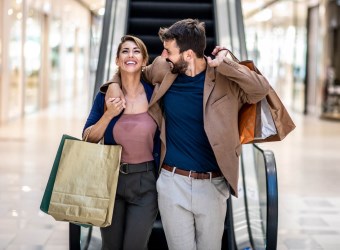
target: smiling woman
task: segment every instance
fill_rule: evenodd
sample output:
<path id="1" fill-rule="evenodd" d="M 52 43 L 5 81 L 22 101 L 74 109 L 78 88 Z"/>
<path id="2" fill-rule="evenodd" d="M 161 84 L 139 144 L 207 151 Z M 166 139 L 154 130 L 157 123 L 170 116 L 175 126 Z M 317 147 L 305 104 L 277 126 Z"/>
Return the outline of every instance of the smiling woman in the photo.
<path id="1" fill-rule="evenodd" d="M 158 211 L 155 173 L 158 163 L 159 147 L 159 134 L 156 123 L 147 111 L 153 90 L 153 86 L 141 81 L 142 68 L 148 62 L 148 52 L 143 42 L 137 37 L 127 35 L 122 38 L 117 50 L 116 63 L 121 79 L 126 105 L 121 98 L 105 98 L 104 93 L 98 93 L 96 97 L 90 114 L 85 125 L 84 134 L 88 136 L 88 141 L 97 142 L 104 137 L 105 144 L 122 144 L 121 164 L 112 222 L 110 226 L 101 229 L 102 243 L 102 249 L 146 249 L 149 237 Z"/>
<path id="2" fill-rule="evenodd" d="M 118 72 L 120 73 L 125 70 L 127 71 L 134 72 L 138 75 L 135 75 L 140 78 L 141 71 L 142 67 L 146 65 L 148 59 L 146 47 L 141 46 L 137 44 L 138 40 L 134 41 L 131 37 L 131 40 L 127 40 L 119 45 L 117 52 L 116 63 L 118 67 Z M 129 38 L 125 38 L 123 39 L 127 39 Z"/>

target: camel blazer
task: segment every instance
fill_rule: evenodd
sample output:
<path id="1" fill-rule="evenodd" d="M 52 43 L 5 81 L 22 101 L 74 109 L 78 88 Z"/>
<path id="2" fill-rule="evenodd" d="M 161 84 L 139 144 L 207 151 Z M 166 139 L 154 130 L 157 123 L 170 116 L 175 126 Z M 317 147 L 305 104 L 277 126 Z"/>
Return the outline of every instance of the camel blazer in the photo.
<path id="1" fill-rule="evenodd" d="M 239 160 L 238 158 L 241 152 L 241 145 L 239 140 L 238 121 L 238 113 L 241 107 L 245 103 L 256 103 L 265 97 L 269 91 L 270 87 L 269 83 L 263 76 L 251 71 L 246 67 L 226 58 L 218 67 L 214 68 L 207 65 L 204 85 L 203 102 L 203 106 L 204 128 L 220 169 L 230 186 L 232 194 L 237 197 L 238 193 Z M 161 57 L 157 57 L 144 71 L 144 78 L 155 86 L 154 91 L 149 104 L 149 113 L 157 123 L 161 131 L 160 135 L 161 141 L 161 153 L 160 164 L 162 164 L 166 153 L 166 131 L 164 119 L 160 103 L 161 99 L 177 77 L 177 74 L 172 74 L 168 63 Z M 108 81 L 100 90 L 104 92 L 106 87 L 113 82 L 121 82 L 116 75 L 112 80 Z"/>

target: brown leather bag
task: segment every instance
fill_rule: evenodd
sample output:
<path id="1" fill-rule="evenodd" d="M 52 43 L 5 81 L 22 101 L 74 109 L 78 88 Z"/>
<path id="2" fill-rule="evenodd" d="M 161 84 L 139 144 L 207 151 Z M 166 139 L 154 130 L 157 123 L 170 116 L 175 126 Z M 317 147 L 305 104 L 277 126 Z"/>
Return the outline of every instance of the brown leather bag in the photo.
<path id="1" fill-rule="evenodd" d="M 276 134 L 270 136 L 265 138 L 260 138 L 257 136 L 259 128 L 261 129 L 261 118 L 259 110 L 261 106 L 261 101 L 255 104 L 249 104 L 247 103 L 243 105 L 239 112 L 239 127 L 240 141 L 242 144 L 251 143 L 258 143 L 276 141 L 280 141 L 284 139 L 295 127 L 295 125 L 282 102 L 272 87 L 270 87 L 270 90 L 267 96 L 265 97 L 268 104 L 271 116 L 276 128 Z M 228 52 L 231 56 L 234 61 L 249 68 L 250 70 L 254 71 L 258 74 L 262 75 L 255 65 L 252 60 L 239 61 L 228 49 Z"/>

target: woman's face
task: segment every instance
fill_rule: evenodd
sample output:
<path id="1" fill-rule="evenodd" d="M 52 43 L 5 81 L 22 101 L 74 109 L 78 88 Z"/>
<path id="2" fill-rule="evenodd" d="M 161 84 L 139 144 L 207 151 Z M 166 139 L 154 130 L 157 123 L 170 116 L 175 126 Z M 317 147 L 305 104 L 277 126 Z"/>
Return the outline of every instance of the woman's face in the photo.
<path id="1" fill-rule="evenodd" d="M 118 56 L 116 60 L 116 63 L 119 68 L 121 73 L 123 72 L 127 72 L 132 73 L 141 72 L 142 67 L 144 62 L 144 59 L 141 51 L 134 42 L 130 41 L 125 41 L 122 45 Z"/>

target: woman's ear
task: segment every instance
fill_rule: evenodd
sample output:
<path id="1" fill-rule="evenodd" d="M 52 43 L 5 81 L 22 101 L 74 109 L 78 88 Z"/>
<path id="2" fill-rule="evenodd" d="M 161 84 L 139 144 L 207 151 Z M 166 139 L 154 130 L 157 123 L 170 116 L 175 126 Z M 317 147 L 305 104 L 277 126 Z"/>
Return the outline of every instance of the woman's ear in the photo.
<path id="1" fill-rule="evenodd" d="M 146 67 L 147 63 L 148 63 L 147 60 L 143 60 L 142 67 Z"/>

